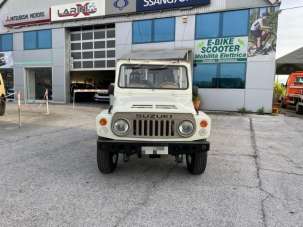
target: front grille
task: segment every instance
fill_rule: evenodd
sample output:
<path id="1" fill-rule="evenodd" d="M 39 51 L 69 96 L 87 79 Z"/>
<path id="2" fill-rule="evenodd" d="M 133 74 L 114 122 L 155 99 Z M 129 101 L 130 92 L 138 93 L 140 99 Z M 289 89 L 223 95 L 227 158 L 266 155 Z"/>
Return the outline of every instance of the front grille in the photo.
<path id="1" fill-rule="evenodd" d="M 137 120 L 133 120 L 132 124 L 133 128 L 132 132 L 133 136 L 134 136 L 143 137 L 141 136 L 148 137 L 174 137 L 175 135 L 175 121 L 173 120 L 144 120 L 138 119 L 140 120 L 135 119 Z"/>
<path id="2" fill-rule="evenodd" d="M 178 132 L 178 128 L 179 124 L 185 120 L 188 120 L 194 123 L 195 122 L 192 114 L 158 113 L 116 113 L 113 117 L 113 122 L 118 121 L 116 120 L 122 119 L 126 120 L 130 124 L 130 128 L 129 133 L 124 137 L 137 138 L 161 138 L 170 139 L 181 138 Z"/>

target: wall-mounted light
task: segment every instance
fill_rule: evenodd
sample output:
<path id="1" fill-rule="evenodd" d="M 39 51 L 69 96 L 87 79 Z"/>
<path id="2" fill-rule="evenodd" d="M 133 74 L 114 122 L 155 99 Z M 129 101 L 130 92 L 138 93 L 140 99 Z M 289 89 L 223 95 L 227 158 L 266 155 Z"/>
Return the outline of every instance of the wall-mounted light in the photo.
<path id="1" fill-rule="evenodd" d="M 186 24 L 188 21 L 188 16 L 182 16 L 182 23 Z"/>

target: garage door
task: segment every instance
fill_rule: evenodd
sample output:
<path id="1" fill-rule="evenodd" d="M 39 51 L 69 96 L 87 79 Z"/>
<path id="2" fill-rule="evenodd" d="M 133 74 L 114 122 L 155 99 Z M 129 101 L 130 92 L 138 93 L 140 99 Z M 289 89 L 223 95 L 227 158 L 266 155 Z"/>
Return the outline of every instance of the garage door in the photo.
<path id="1" fill-rule="evenodd" d="M 71 71 L 79 71 L 106 70 L 115 70 L 115 25 L 102 25 L 100 26 L 89 27 L 75 28 L 71 29 L 70 35 L 71 47 L 70 45 L 71 55 Z"/>

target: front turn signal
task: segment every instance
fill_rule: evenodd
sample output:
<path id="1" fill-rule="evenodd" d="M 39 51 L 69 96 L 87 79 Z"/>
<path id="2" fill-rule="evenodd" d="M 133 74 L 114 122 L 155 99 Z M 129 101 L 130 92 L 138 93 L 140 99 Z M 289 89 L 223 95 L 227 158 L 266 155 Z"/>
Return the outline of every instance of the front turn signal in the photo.
<path id="1" fill-rule="evenodd" d="M 107 119 L 105 118 L 101 118 L 99 122 L 100 125 L 102 126 L 106 126 L 107 124 Z"/>
<path id="2" fill-rule="evenodd" d="M 202 120 L 200 123 L 200 127 L 203 128 L 207 128 L 208 126 L 208 122 L 206 120 Z"/>

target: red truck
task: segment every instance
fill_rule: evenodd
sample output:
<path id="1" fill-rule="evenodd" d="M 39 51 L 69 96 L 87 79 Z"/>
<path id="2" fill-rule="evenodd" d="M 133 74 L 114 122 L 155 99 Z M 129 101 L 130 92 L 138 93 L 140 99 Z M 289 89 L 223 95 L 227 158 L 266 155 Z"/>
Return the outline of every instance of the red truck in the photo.
<path id="1" fill-rule="evenodd" d="M 286 88 L 286 94 L 284 98 L 282 100 L 282 107 L 284 107 L 286 108 L 291 105 L 296 107 L 296 112 L 299 114 L 303 114 L 303 71 L 298 71 L 300 72 L 295 72 L 291 74 L 290 75 L 287 81 Z"/>

